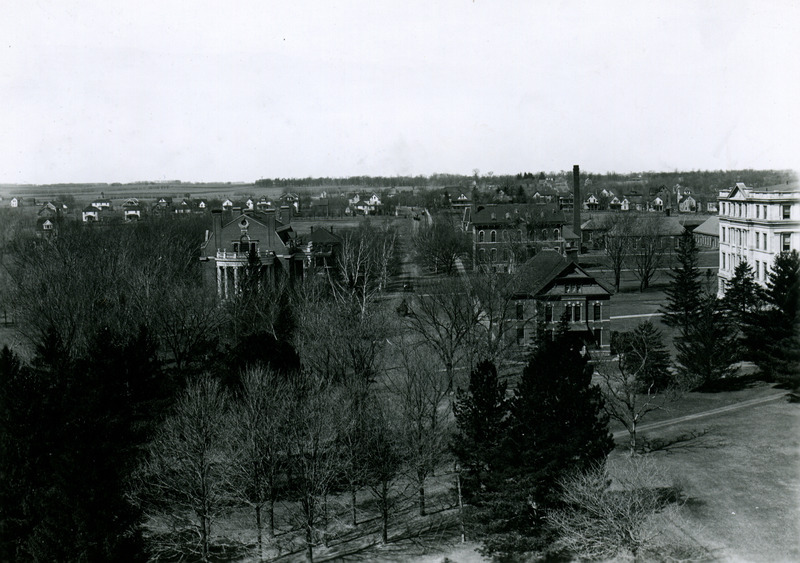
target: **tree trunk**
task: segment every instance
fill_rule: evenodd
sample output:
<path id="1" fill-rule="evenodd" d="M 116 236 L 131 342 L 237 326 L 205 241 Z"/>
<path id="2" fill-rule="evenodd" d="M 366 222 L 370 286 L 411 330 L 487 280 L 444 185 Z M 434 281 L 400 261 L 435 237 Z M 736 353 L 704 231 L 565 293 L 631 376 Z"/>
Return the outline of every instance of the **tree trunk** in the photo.
<path id="1" fill-rule="evenodd" d="M 357 525 L 357 493 L 355 485 L 351 485 L 351 499 L 352 521 L 352 525 L 355 526 Z"/>
<path id="2" fill-rule="evenodd" d="M 310 523 L 306 523 L 306 534 L 305 532 L 306 550 L 305 555 L 307 563 L 313 563 L 313 549 L 312 526 Z"/>
<path id="3" fill-rule="evenodd" d="M 636 441 L 636 421 L 634 420 L 631 425 L 630 432 L 630 443 L 631 455 L 635 455 Z"/>
<path id="4" fill-rule="evenodd" d="M 388 490 L 387 483 L 385 480 L 382 484 L 381 504 L 382 516 L 382 541 L 384 544 L 388 543 L 388 520 L 389 516 L 388 511 Z"/>
<path id="5" fill-rule="evenodd" d="M 419 512 L 420 516 L 426 516 L 425 496 L 425 492 L 424 485 L 420 480 L 419 489 Z"/>
<path id="6" fill-rule="evenodd" d="M 261 504 L 256 504 L 255 509 L 256 518 L 257 538 L 257 542 L 259 558 L 259 562 L 263 560 L 262 530 L 261 515 Z"/>
<path id="7" fill-rule="evenodd" d="M 270 497 L 268 513 L 269 527 L 269 537 L 274 539 L 275 533 L 275 513 L 274 509 L 275 499 L 275 495 L 271 493 Z"/>

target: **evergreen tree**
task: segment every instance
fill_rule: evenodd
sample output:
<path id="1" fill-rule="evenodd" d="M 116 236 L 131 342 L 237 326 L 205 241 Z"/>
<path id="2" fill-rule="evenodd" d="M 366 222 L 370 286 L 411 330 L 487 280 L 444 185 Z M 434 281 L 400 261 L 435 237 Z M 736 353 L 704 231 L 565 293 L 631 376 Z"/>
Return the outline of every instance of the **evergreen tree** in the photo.
<path id="1" fill-rule="evenodd" d="M 702 299 L 702 289 L 700 272 L 698 268 L 698 250 L 692 234 L 685 230 L 680 239 L 676 255 L 679 265 L 672 268 L 670 285 L 666 290 L 667 301 L 665 306 L 662 310 L 664 322 L 671 327 L 678 328 L 683 336 L 687 335 L 691 329 Z"/>
<path id="2" fill-rule="evenodd" d="M 735 369 L 731 364 L 735 361 L 736 351 L 736 335 L 729 317 L 720 300 L 713 295 L 707 295 L 701 301 L 693 323 L 687 334 L 679 336 L 676 340 L 678 370 L 684 382 L 692 387 L 710 383 L 735 374 Z"/>
<path id="3" fill-rule="evenodd" d="M 468 503 L 479 493 L 483 484 L 490 479 L 495 464 L 499 459 L 497 450 L 503 438 L 508 416 L 508 401 L 506 397 L 506 384 L 499 381 L 496 367 L 489 361 L 481 361 L 470 374 L 469 386 L 466 391 L 458 390 L 454 410 L 458 430 L 451 444 L 451 450 L 460 464 L 463 471 L 463 491 Z"/>
<path id="4" fill-rule="evenodd" d="M 755 281 L 753 271 L 748 262 L 742 261 L 734 270 L 734 276 L 727 284 L 723 301 L 723 306 L 740 327 L 746 322 L 748 316 L 760 309 L 764 299 L 764 291 Z"/>
<path id="5" fill-rule="evenodd" d="M 800 298 L 800 256 L 797 251 L 780 253 L 776 258 L 769 274 L 765 296 L 766 306 L 749 314 L 744 327 L 744 340 L 749 356 L 759 367 L 765 376 L 783 380 L 795 389 L 800 386 L 800 321 L 798 305 Z"/>
<path id="6" fill-rule="evenodd" d="M 153 395 L 155 376 L 151 379 L 155 350 L 136 339 L 127 342 L 107 329 L 99 330 L 90 348 L 103 351 L 83 358 L 70 359 L 57 332 L 51 329 L 47 332 L 29 369 L 22 365 L 5 351 L 0 355 L 2 411 L 8 415 L 2 421 L 0 498 L 15 499 L 16 512 L 10 520 L 0 511 L 3 555 L 13 554 L 13 558 L 39 560 L 144 560 L 144 547 L 139 529 L 140 513 L 126 501 L 126 481 L 136 462 L 140 447 L 146 438 L 151 412 L 141 406 L 146 397 Z M 6 531 L 15 530 L 15 540 L 9 543 Z"/>
<path id="7" fill-rule="evenodd" d="M 557 480 L 567 473 L 586 468 L 605 459 L 613 446 L 600 389 L 591 383 L 593 369 L 581 351 L 582 345 L 561 328 L 553 341 L 541 343 L 525 368 L 510 405 L 510 415 L 508 426 L 491 468 L 492 478 L 479 497 L 477 504 L 486 552 L 505 557 L 514 553 L 544 547 L 547 537 L 541 521 L 546 511 L 558 504 Z"/>

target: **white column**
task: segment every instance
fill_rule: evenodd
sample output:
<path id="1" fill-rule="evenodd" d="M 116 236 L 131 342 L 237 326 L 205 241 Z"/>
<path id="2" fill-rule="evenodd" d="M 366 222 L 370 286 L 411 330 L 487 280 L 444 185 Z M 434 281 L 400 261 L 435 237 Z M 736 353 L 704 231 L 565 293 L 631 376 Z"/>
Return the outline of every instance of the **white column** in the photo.
<path id="1" fill-rule="evenodd" d="M 216 275 L 217 289 L 218 297 L 222 298 L 223 297 L 222 290 L 222 274 L 223 270 L 222 267 L 218 266 L 214 269 L 216 269 Z"/>
<path id="2" fill-rule="evenodd" d="M 236 294 L 238 294 L 240 289 L 239 287 L 238 272 L 239 268 L 234 266 L 233 270 L 234 292 Z"/>
<path id="3" fill-rule="evenodd" d="M 225 265 L 222 269 L 223 273 L 224 285 L 224 299 L 228 299 L 228 269 Z"/>

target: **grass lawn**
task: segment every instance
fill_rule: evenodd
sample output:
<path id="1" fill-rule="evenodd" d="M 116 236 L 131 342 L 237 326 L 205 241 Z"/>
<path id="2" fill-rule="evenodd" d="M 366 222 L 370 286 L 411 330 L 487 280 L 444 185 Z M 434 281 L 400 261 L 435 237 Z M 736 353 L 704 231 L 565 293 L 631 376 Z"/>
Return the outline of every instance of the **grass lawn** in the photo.
<path id="1" fill-rule="evenodd" d="M 703 546 L 712 558 L 728 561 L 800 561 L 800 406 L 783 399 L 665 428 L 653 434 L 665 441 L 678 440 L 673 444 L 651 454 L 666 471 L 683 482 L 688 499 L 684 509 L 688 524 L 683 531 L 687 537 Z M 724 400 L 753 398 L 764 391 L 761 387 L 728 395 L 687 398 L 686 405 L 711 405 Z M 699 432 L 696 438 L 685 440 L 679 438 Z M 620 449 L 614 456 L 625 455 Z"/>

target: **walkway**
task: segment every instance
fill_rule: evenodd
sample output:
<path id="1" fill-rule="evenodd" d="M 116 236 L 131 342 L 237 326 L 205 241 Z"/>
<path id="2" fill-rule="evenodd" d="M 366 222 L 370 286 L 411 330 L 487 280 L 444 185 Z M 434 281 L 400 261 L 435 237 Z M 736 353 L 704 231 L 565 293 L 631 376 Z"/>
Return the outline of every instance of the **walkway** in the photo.
<path id="1" fill-rule="evenodd" d="M 787 391 L 777 390 L 776 393 L 768 396 L 751 399 L 705 411 L 700 412 L 662 421 L 637 426 L 637 434 L 645 431 L 657 429 L 681 423 L 728 412 L 773 401 L 787 396 Z M 621 430 L 613 433 L 613 439 L 620 439 L 630 436 L 627 430 Z"/>

